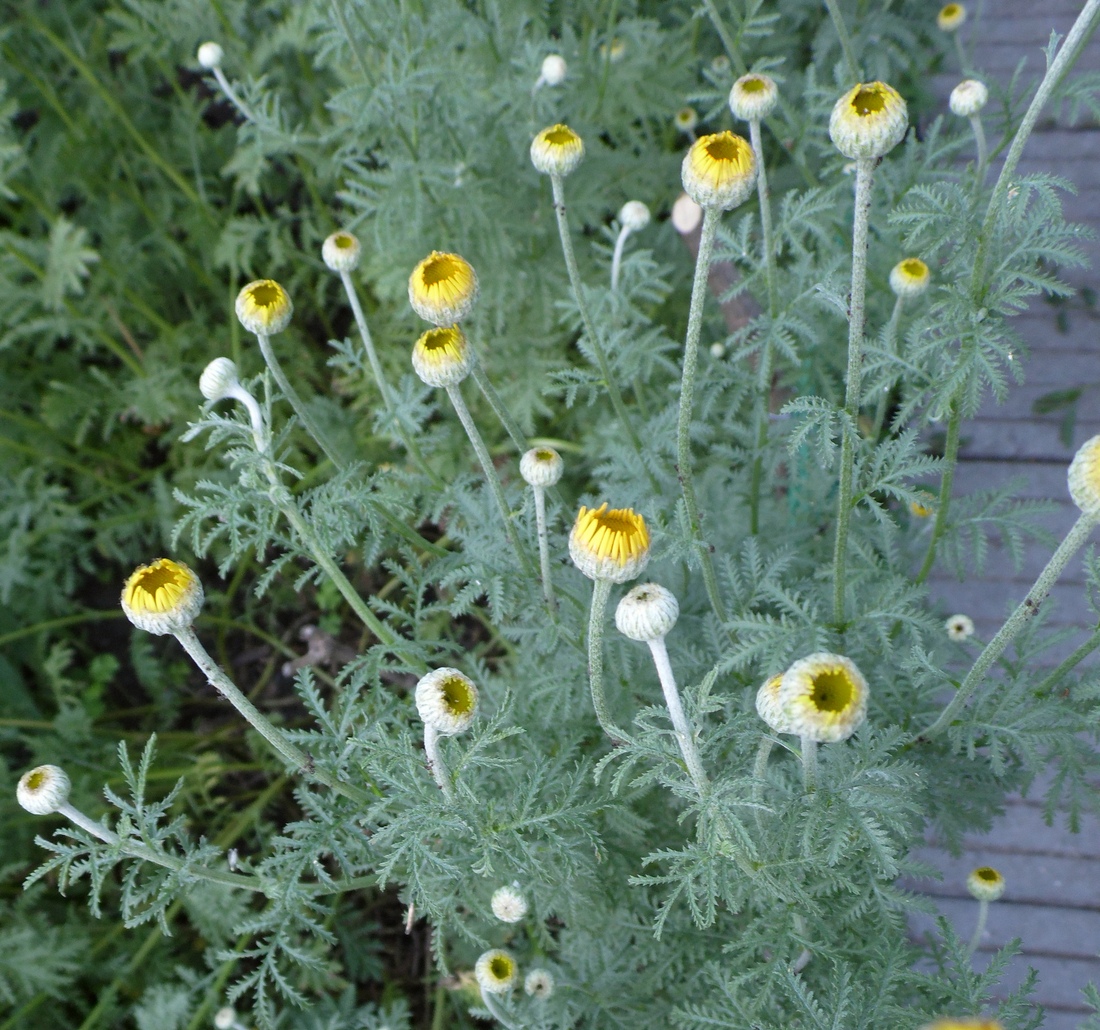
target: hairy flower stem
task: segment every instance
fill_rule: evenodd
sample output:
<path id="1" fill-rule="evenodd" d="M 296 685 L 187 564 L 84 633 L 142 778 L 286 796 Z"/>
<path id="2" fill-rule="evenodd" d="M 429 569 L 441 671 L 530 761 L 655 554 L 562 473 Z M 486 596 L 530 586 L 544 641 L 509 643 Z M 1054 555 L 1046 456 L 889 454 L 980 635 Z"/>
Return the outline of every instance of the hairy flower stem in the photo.
<path id="1" fill-rule="evenodd" d="M 885 331 L 884 350 L 891 356 L 895 355 L 895 350 L 900 316 L 904 303 L 904 298 L 900 295 L 896 297 L 893 309 Z M 887 403 L 890 391 L 890 385 L 886 385 L 883 389 L 876 404 L 876 408 L 872 430 L 871 439 L 877 440 L 882 430 L 885 419 Z"/>
<path id="2" fill-rule="evenodd" d="M 190 864 L 158 850 L 123 838 L 65 801 L 58 807 L 57 812 L 91 835 L 131 857 L 156 864 L 189 877 L 256 892 L 264 892 L 258 877 L 221 871 Z"/>
<path id="3" fill-rule="evenodd" d="M 927 739 L 946 728 L 961 711 L 970 697 L 982 683 L 986 674 L 1011 641 L 1038 611 L 1043 601 L 1067 564 L 1078 551 L 1097 523 L 1097 519 L 1092 515 L 1082 514 L 1058 547 L 1024 599 L 997 633 L 986 646 L 961 684 L 955 695 L 932 725 L 918 735 L 916 739 Z"/>
<path id="4" fill-rule="evenodd" d="M 756 158 L 757 174 L 756 182 L 761 221 L 762 245 L 770 315 L 774 318 L 778 311 L 778 300 L 775 243 L 770 206 L 770 194 L 762 146 L 761 125 L 759 119 L 752 119 L 750 123 L 750 142 Z"/>
<path id="5" fill-rule="evenodd" d="M 988 150 L 986 138 L 980 116 L 974 113 L 969 119 L 975 137 L 977 161 L 976 172 L 976 188 L 980 189 L 984 181 L 988 157 Z"/>
<path id="6" fill-rule="evenodd" d="M 311 755 L 295 745 L 260 712 L 214 661 L 198 639 L 190 626 L 174 632 L 175 637 L 210 683 L 279 754 L 289 766 L 313 780 L 362 805 L 370 805 L 376 800 L 372 795 L 340 780 L 323 769 L 317 768 Z"/>
<path id="7" fill-rule="evenodd" d="M 337 469 L 342 469 L 345 464 L 336 449 L 310 413 L 300 397 L 291 385 L 275 355 L 268 334 L 256 333 L 257 339 L 265 361 L 280 389 L 298 416 L 308 433 L 319 446 L 328 458 Z"/>
<path id="8" fill-rule="evenodd" d="M 934 565 L 938 543 L 946 531 L 954 478 L 960 441 L 961 415 L 961 407 L 958 398 L 953 398 L 949 405 L 949 417 L 943 457 L 943 469 L 938 503 L 928 548 L 923 562 L 914 582 L 919 584 L 924 582 Z"/>
<path id="9" fill-rule="evenodd" d="M 622 226 L 617 237 L 613 253 L 611 269 L 611 291 L 614 292 L 617 290 L 621 267 L 621 263 L 626 241 L 632 231 L 626 226 Z"/>
<path id="10" fill-rule="evenodd" d="M 853 83 L 861 81 L 861 77 L 858 65 L 856 61 L 850 37 L 837 4 L 836 0 L 825 0 L 825 4 L 837 32 L 849 74 Z"/>
<path id="11" fill-rule="evenodd" d="M 508 434 L 518 452 L 522 454 L 528 446 L 525 436 L 494 387 L 479 361 L 475 361 L 471 373 L 478 387 Z"/>
<path id="12" fill-rule="evenodd" d="M 440 736 L 432 726 L 424 725 L 424 747 L 428 765 L 448 804 L 453 804 L 455 800 L 454 789 L 439 746 Z"/>
<path id="13" fill-rule="evenodd" d="M 547 525 L 545 487 L 534 485 L 532 489 L 534 498 L 540 561 L 540 569 L 544 595 L 548 608 L 552 611 L 556 609 L 556 604 L 551 575 Z"/>
<path id="14" fill-rule="evenodd" d="M 971 956 L 978 950 L 986 925 L 990 903 L 986 898 L 979 901 L 979 909 L 978 916 L 974 932 L 968 947 L 968 952 Z"/>
<path id="15" fill-rule="evenodd" d="M 1033 691 L 1034 696 L 1041 698 L 1060 681 L 1070 671 L 1093 652 L 1100 644 L 1100 628 L 1098 628 L 1077 648 L 1052 671 Z"/>
<path id="16" fill-rule="evenodd" d="M 985 281 L 989 247 L 996 221 L 1006 200 L 1010 185 L 1025 145 L 1043 108 L 1067 71 L 1072 66 L 1100 18 L 1100 0 L 1087 0 L 1054 59 L 1047 69 L 1013 139 L 992 193 L 979 236 L 971 280 L 971 296 L 976 305 L 981 303 L 989 284 Z"/>
<path id="17" fill-rule="evenodd" d="M 857 162 L 853 238 L 851 290 L 849 308 L 849 336 L 845 412 L 847 416 L 843 429 L 838 494 L 837 522 L 834 555 L 834 622 L 838 627 L 844 625 L 845 609 L 845 582 L 855 448 L 860 397 L 866 280 L 867 234 L 873 172 L 875 160 L 863 158 Z"/>
<path id="18" fill-rule="evenodd" d="M 588 631 L 588 670 L 591 694 L 596 717 L 605 733 L 609 736 L 614 744 L 630 743 L 631 737 L 612 722 L 606 703 L 603 687 L 603 635 L 606 607 L 612 584 L 610 580 L 598 578 L 594 580 Z"/>
<path id="19" fill-rule="evenodd" d="M 454 384 L 446 387 L 448 395 L 474 449 L 503 521 L 507 537 L 526 575 L 530 577 L 534 575 L 534 570 L 520 541 L 493 462 L 482 437 L 463 398 L 459 384 Z"/>
<path id="20" fill-rule="evenodd" d="M 664 638 L 648 641 L 648 643 L 661 685 L 677 741 L 691 779 L 701 798 L 706 796 L 708 780 L 696 747 L 693 730 L 683 708 Z"/>
<path id="21" fill-rule="evenodd" d="M 816 792 L 818 774 L 817 749 L 817 742 L 808 737 L 801 736 L 801 757 L 803 769 L 803 780 L 806 793 Z"/>
<path id="22" fill-rule="evenodd" d="M 727 613 L 719 592 L 717 580 L 709 549 L 702 536 L 700 517 L 693 479 L 690 434 L 694 385 L 698 362 L 698 344 L 701 331 L 703 310 L 713 246 L 721 214 L 719 208 L 705 208 L 693 282 L 685 341 L 677 431 L 677 470 L 688 515 L 690 530 L 700 558 L 705 587 L 713 612 L 723 625 L 727 619 Z"/>
<path id="23" fill-rule="evenodd" d="M 362 343 L 386 411 L 398 435 L 409 454 L 420 468 L 432 481 L 435 486 L 440 487 L 443 483 L 439 476 L 428 466 L 419 449 L 417 442 L 397 416 L 395 409 L 392 393 L 373 343 L 372 337 L 353 281 L 348 270 L 342 270 L 339 274 L 356 322 Z"/>
<path id="24" fill-rule="evenodd" d="M 574 297 L 582 317 L 586 336 L 595 355 L 613 407 L 641 462 L 643 452 L 642 445 L 629 419 L 621 393 L 612 375 L 610 367 L 586 300 L 573 248 L 566 210 L 562 177 L 557 174 L 550 174 L 556 219 L 564 257 Z M 651 484 L 656 488 L 657 484 L 649 473 Z"/>

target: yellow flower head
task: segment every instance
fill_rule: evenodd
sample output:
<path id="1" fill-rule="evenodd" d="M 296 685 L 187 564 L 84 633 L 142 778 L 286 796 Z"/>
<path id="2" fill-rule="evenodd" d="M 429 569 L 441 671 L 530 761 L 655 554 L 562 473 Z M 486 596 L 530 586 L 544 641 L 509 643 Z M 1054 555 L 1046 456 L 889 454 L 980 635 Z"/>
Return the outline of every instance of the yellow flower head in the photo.
<path id="1" fill-rule="evenodd" d="M 922 1030 L 1003 1030 L 1003 1026 L 999 1021 L 978 1019 L 956 1019 L 948 1018 L 926 1025 Z"/>
<path id="2" fill-rule="evenodd" d="M 783 678 L 783 674 L 778 674 L 768 679 L 758 690 L 756 698 L 756 708 L 759 715 L 766 724 L 774 731 L 778 733 L 795 733 L 790 721 L 784 713 L 780 700 L 779 693 Z"/>
<path id="3" fill-rule="evenodd" d="M 40 815 L 51 814 L 58 811 L 68 800 L 71 784 L 68 776 L 63 769 L 55 765 L 43 765 L 26 772 L 18 781 L 16 793 L 19 805 L 31 814 Z"/>
<path id="4" fill-rule="evenodd" d="M 908 257 L 897 263 L 890 272 L 889 281 L 892 290 L 896 296 L 907 299 L 915 297 L 925 292 L 930 282 L 930 269 L 924 261 L 915 257 Z"/>
<path id="5" fill-rule="evenodd" d="M 435 387 L 447 387 L 459 383 L 466 378 L 473 366 L 474 354 L 462 330 L 456 324 L 445 328 L 435 328 L 427 331 L 417 340 L 412 353 L 412 363 L 416 373 L 427 385 Z"/>
<path id="6" fill-rule="evenodd" d="M 794 663 L 783 675 L 778 694 L 780 706 L 791 732 L 818 742 L 837 742 L 848 738 L 865 721 L 868 695 L 867 683 L 855 664 L 848 657 L 820 651 Z"/>
<path id="7" fill-rule="evenodd" d="M 1069 467 L 1068 474 L 1068 485 L 1072 499 L 1082 512 L 1100 520 L 1100 436 L 1095 436 L 1084 443 L 1077 452 Z"/>
<path id="8" fill-rule="evenodd" d="M 701 207 L 728 210 L 741 204 L 752 192 L 756 176 L 756 161 L 750 144 L 741 137 L 729 131 L 702 136 L 692 145 L 682 163 L 682 180 L 685 191 Z"/>
<path id="9" fill-rule="evenodd" d="M 491 994 L 505 994 L 513 989 L 518 975 L 518 967 L 514 958 L 507 952 L 500 949 L 493 949 L 482 954 L 475 965 L 475 977 L 482 991 Z"/>
<path id="10" fill-rule="evenodd" d="M 778 99 L 777 85 L 771 77 L 761 73 L 751 73 L 736 79 L 729 96 L 729 104 L 731 111 L 736 118 L 747 121 L 758 121 L 768 116 L 774 108 Z"/>
<path id="11" fill-rule="evenodd" d="M 613 38 L 609 49 L 606 44 L 600 44 L 598 50 L 601 60 L 607 58 L 613 64 L 619 63 L 625 55 L 626 51 L 626 44 L 621 38 Z"/>
<path id="12" fill-rule="evenodd" d="M 582 138 L 566 125 L 560 123 L 544 129 L 535 136 L 530 147 L 530 158 L 535 168 L 542 174 L 565 176 L 571 173 L 577 167 L 584 155 L 584 146 Z"/>
<path id="13" fill-rule="evenodd" d="M 447 326 L 459 321 L 469 313 L 477 297 L 478 281 L 473 268 L 467 261 L 457 254 L 434 251 L 415 266 L 409 280 L 408 293 L 411 305 L 419 316 L 438 326 Z"/>
<path id="14" fill-rule="evenodd" d="M 622 583 L 634 578 L 646 567 L 650 554 L 650 539 L 644 518 L 629 508 L 609 510 L 606 501 L 599 509 L 592 509 L 582 506 L 570 535 L 569 546 L 571 558 L 580 571 L 590 579 L 605 579 L 615 583 Z"/>
<path id="15" fill-rule="evenodd" d="M 477 714 L 479 699 L 478 690 L 473 681 L 459 670 L 452 668 L 441 668 L 428 673 L 419 680 L 415 692 L 415 701 L 421 721 L 441 735 L 450 736 L 463 732 L 468 729 Z"/>
<path id="16" fill-rule="evenodd" d="M 912 515 L 918 518 L 926 518 L 935 513 L 935 498 L 929 493 L 925 491 L 919 491 L 920 500 L 909 501 L 909 509 Z"/>
<path id="17" fill-rule="evenodd" d="M 999 871 L 992 867 L 976 867 L 967 877 L 967 888 L 969 892 L 977 901 L 996 901 L 1003 895 L 1006 886 L 1005 879 Z"/>
<path id="18" fill-rule="evenodd" d="M 361 255 L 361 244 L 357 237 L 350 232 L 342 230 L 331 234 L 325 240 L 322 247 L 322 257 L 325 264 L 330 270 L 338 272 L 351 271 L 358 266 Z"/>
<path id="19" fill-rule="evenodd" d="M 952 32 L 960 28 L 967 18 L 967 11 L 962 3 L 948 3 L 937 13 L 937 27 L 946 32 Z"/>
<path id="20" fill-rule="evenodd" d="M 687 134 L 693 132 L 698 122 L 698 115 L 695 109 L 690 106 L 685 106 L 677 111 L 673 118 L 674 125 L 678 131 Z"/>
<path id="21" fill-rule="evenodd" d="M 281 331 L 289 324 L 293 311 L 293 305 L 287 292 L 278 282 L 268 279 L 252 281 L 240 290 L 235 303 L 235 311 L 240 322 L 246 330 L 257 334 L 272 335 Z"/>
<path id="22" fill-rule="evenodd" d="M 126 581 L 121 596 L 121 604 L 127 617 L 135 626 L 155 635 L 174 633 L 191 625 L 201 609 L 204 597 L 202 586 L 194 572 L 185 564 L 161 557 L 148 565 L 139 566 Z"/>
<path id="23" fill-rule="evenodd" d="M 882 157 L 904 138 L 908 125 L 907 105 L 901 95 L 885 82 L 859 83 L 838 100 L 831 115 L 829 129 L 831 139 L 842 154 L 853 160 Z"/>

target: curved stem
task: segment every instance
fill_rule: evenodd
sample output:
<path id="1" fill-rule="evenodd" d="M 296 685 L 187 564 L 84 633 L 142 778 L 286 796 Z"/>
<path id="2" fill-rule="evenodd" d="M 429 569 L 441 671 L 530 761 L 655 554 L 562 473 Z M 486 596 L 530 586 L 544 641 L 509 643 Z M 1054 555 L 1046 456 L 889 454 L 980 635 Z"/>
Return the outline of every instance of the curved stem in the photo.
<path id="1" fill-rule="evenodd" d="M 439 747 L 440 735 L 432 726 L 424 725 L 424 747 L 428 765 L 447 802 L 452 804 L 455 800 L 454 789 Z"/>
<path id="2" fill-rule="evenodd" d="M 805 792 L 810 793 L 816 791 L 818 774 L 817 749 L 817 742 L 805 736 L 801 736 L 801 757 L 803 768 L 803 779 Z"/>
<path id="3" fill-rule="evenodd" d="M 870 207 L 874 159 L 860 159 L 857 164 L 853 237 L 851 292 L 849 310 L 849 336 L 845 411 L 847 415 L 843 431 L 838 492 L 837 524 L 834 553 L 834 621 L 839 627 L 844 621 L 846 561 L 850 518 L 855 442 L 860 401 L 867 249 L 867 230 Z"/>
<path id="4" fill-rule="evenodd" d="M 977 186 L 979 189 L 984 181 L 988 157 L 988 150 L 986 138 L 980 116 L 976 114 L 970 116 L 969 120 L 975 137 L 977 160 L 976 175 Z"/>
<path id="5" fill-rule="evenodd" d="M 544 594 L 547 605 L 552 611 L 556 608 L 551 572 L 546 514 L 545 489 L 540 486 L 532 486 L 536 513 L 536 519 L 540 561 L 540 568 Z"/>
<path id="6" fill-rule="evenodd" d="M 852 43 L 836 0 L 825 0 L 825 3 L 838 35 L 843 54 L 852 82 L 859 82 L 861 78 L 860 71 L 854 55 Z"/>
<path id="7" fill-rule="evenodd" d="M 588 670 L 591 695 L 596 716 L 603 730 L 616 745 L 631 742 L 630 736 L 614 724 L 607 708 L 603 687 L 603 630 L 607 602 L 612 584 L 610 580 L 594 579 L 588 631 Z"/>
<path id="8" fill-rule="evenodd" d="M 694 275 L 684 349 L 682 377 L 677 429 L 677 470 L 688 515 L 690 530 L 700 558 L 706 591 L 716 617 L 724 624 L 728 617 L 719 592 L 716 576 L 708 547 L 703 539 L 698 504 L 694 488 L 690 436 L 694 384 L 698 361 L 698 344 L 701 331 L 703 309 L 713 246 L 721 214 L 720 209 L 709 207 L 705 209 Z"/>
<path id="9" fill-rule="evenodd" d="M 957 467 L 957 458 L 960 440 L 961 414 L 961 406 L 955 397 L 950 403 L 948 426 L 943 457 L 943 470 L 937 509 L 927 552 L 915 580 L 918 584 L 924 582 L 934 565 L 938 543 L 946 531 L 948 514 L 952 493 L 954 475 Z"/>
<path id="10" fill-rule="evenodd" d="M 690 776 L 700 798 L 706 795 L 708 780 L 696 747 L 693 729 L 683 709 L 664 638 L 648 641 L 678 743 Z"/>
<path id="11" fill-rule="evenodd" d="M 233 383 L 226 392 L 226 396 L 239 401 L 246 409 L 249 416 L 254 445 L 258 453 L 265 454 L 269 445 L 269 432 L 258 403 L 254 396 L 238 383 Z"/>
<path id="12" fill-rule="evenodd" d="M 614 248 L 611 269 L 611 289 L 613 293 L 617 290 L 622 258 L 626 240 L 630 234 L 630 229 L 623 225 L 620 229 Z"/>
<path id="13" fill-rule="evenodd" d="M 365 805 L 373 804 L 376 799 L 367 792 L 345 783 L 325 770 L 316 767 L 312 756 L 289 741 L 252 703 L 213 660 L 196 636 L 192 628 L 188 626 L 174 632 L 175 637 L 210 683 L 279 754 L 290 767 L 352 800 Z"/>
<path id="14" fill-rule="evenodd" d="M 478 360 L 473 364 L 472 375 L 476 384 L 490 405 L 508 434 L 518 452 L 522 454 L 528 446 L 524 433 L 509 411 Z"/>
<path id="15" fill-rule="evenodd" d="M 487 448 L 462 396 L 460 384 L 454 384 L 446 387 L 447 392 L 475 451 L 503 521 L 507 537 L 525 573 L 530 577 L 534 572 L 529 559 L 521 543 L 498 476 Z"/>
<path id="16" fill-rule="evenodd" d="M 291 385 L 275 355 L 270 343 L 268 334 L 256 333 L 257 339 L 265 361 L 280 389 L 298 416 L 306 430 L 337 469 L 343 469 L 345 464 L 327 436 L 316 422 L 297 393 Z"/>
<path id="17" fill-rule="evenodd" d="M 971 956 L 978 950 L 986 925 L 990 902 L 985 899 L 979 900 L 979 909 L 978 916 L 974 932 L 968 947 L 968 952 Z"/>
<path id="18" fill-rule="evenodd" d="M 1082 545 L 1096 524 L 1094 516 L 1082 514 L 1058 547 L 1024 599 L 978 657 L 953 698 L 932 725 L 918 735 L 916 739 L 927 739 L 946 728 L 965 705 L 969 698 L 982 683 L 986 673 L 1030 618 L 1038 612 L 1040 606 L 1066 565 Z"/>
<path id="19" fill-rule="evenodd" d="M 986 287 L 985 276 L 988 251 L 994 224 L 1006 199 L 1009 187 L 1025 145 L 1037 121 L 1039 115 L 1057 85 L 1076 59 L 1100 17 L 1100 0 L 1087 0 L 1053 61 L 1048 68 L 1014 137 L 992 193 L 980 233 L 971 280 L 971 296 L 978 303 L 984 295 Z"/>

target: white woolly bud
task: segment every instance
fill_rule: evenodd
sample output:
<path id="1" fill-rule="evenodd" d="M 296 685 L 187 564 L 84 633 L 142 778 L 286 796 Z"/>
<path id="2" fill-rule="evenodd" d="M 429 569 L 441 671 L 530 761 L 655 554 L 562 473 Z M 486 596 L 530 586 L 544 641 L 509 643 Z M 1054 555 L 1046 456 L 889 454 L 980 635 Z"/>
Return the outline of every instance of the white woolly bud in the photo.
<path id="1" fill-rule="evenodd" d="M 703 214 L 702 208 L 686 193 L 682 193 L 674 203 L 671 214 L 671 220 L 674 227 L 681 235 L 687 235 L 693 232 L 700 224 Z"/>
<path id="2" fill-rule="evenodd" d="M 336 272 L 351 271 L 358 266 L 361 255 L 361 243 L 355 235 L 345 230 L 341 230 L 329 235 L 325 240 L 322 247 L 322 257 L 325 264 L 329 269 Z"/>
<path id="3" fill-rule="evenodd" d="M 651 218 L 650 210 L 642 201 L 632 200 L 624 204 L 619 213 L 619 220 L 622 226 L 632 232 L 639 231 L 647 226 Z"/>
<path id="4" fill-rule="evenodd" d="M 215 1015 L 213 1020 L 216 1030 L 232 1030 L 236 1022 L 236 1014 L 233 1008 L 228 1006 L 219 1009 Z"/>
<path id="5" fill-rule="evenodd" d="M 951 92 L 949 102 L 950 109 L 955 114 L 962 117 L 970 117 L 977 114 L 985 105 L 988 99 L 988 89 L 982 81 L 969 79 L 959 83 Z"/>
<path id="6" fill-rule="evenodd" d="M 217 401 L 227 397 L 233 388 L 239 386 L 239 382 L 237 368 L 233 361 L 225 357 L 220 357 L 211 361 L 204 370 L 199 381 L 199 390 L 208 401 Z"/>
<path id="7" fill-rule="evenodd" d="M 663 639 L 676 623 L 679 613 L 679 607 L 676 597 L 668 590 L 659 584 L 647 583 L 635 586 L 621 599 L 616 609 L 615 618 L 616 626 L 622 634 L 635 641 L 646 642 Z"/>
<path id="8" fill-rule="evenodd" d="M 439 734 L 445 736 L 455 735 L 468 729 L 476 715 L 478 706 L 478 690 L 473 681 L 457 669 L 444 667 L 433 671 L 420 678 L 415 691 L 415 703 L 421 720 Z"/>
<path id="9" fill-rule="evenodd" d="M 16 794 L 19 805 L 31 814 L 45 815 L 57 812 L 68 800 L 71 784 L 68 775 L 59 766 L 47 764 L 35 768 L 24 774 L 18 782 Z"/>
<path id="10" fill-rule="evenodd" d="M 516 923 L 523 919 L 528 910 L 528 904 L 524 896 L 512 887 L 505 886 L 496 890 L 491 899 L 491 907 L 496 918 L 505 923 Z"/>
<path id="11" fill-rule="evenodd" d="M 729 105 L 734 116 L 745 121 L 759 121 L 771 114 L 778 101 L 778 92 L 776 83 L 771 77 L 760 73 L 751 73 L 738 78 L 732 87 L 729 97 Z"/>
<path id="12" fill-rule="evenodd" d="M 524 480 L 533 487 L 549 487 L 554 485 L 562 478 L 563 464 L 561 456 L 555 449 L 548 447 L 539 447 L 528 450 L 521 458 L 520 471 Z"/>
<path id="13" fill-rule="evenodd" d="M 973 635 L 975 631 L 975 626 L 972 620 L 967 615 L 959 613 L 949 617 L 944 624 L 946 635 L 953 641 L 964 641 Z"/>
<path id="14" fill-rule="evenodd" d="M 197 52 L 197 60 L 201 67 L 208 70 L 212 70 L 220 67 L 224 56 L 223 48 L 215 42 L 207 41 L 200 45 Z"/>
<path id="15" fill-rule="evenodd" d="M 566 79 L 567 69 L 567 63 L 561 55 L 551 54 L 545 57 L 542 63 L 540 74 L 540 80 L 543 84 L 553 87 L 560 85 Z"/>
<path id="16" fill-rule="evenodd" d="M 550 996 L 553 992 L 555 984 L 554 978 L 548 970 L 538 968 L 530 971 L 527 975 L 524 982 L 524 989 L 527 994 L 537 999 L 544 999 Z"/>

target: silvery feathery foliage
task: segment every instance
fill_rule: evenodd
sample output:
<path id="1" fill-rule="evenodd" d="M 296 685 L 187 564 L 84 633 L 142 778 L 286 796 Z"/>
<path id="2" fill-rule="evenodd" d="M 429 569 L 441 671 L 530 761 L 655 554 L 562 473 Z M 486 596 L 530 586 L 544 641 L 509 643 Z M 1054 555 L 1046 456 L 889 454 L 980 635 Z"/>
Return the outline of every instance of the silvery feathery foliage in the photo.
<path id="1" fill-rule="evenodd" d="M 177 456 L 174 536 L 225 577 L 245 568 L 259 601 L 226 591 L 233 605 L 323 605 L 356 655 L 335 674 L 299 670 L 285 736 L 309 756 L 304 768 L 281 768 L 256 737 L 246 741 L 286 799 L 234 860 L 180 812 L 184 789 L 154 789 L 152 744 L 136 766 L 120 751 L 126 793 L 82 791 L 115 843 L 70 828 L 40 842 L 53 854 L 34 876 L 87 882 L 94 912 L 113 898 L 125 923 L 170 922 L 181 907 L 210 946 L 210 966 L 165 971 L 134 1010 L 148 1025 L 200 1018 L 222 989 L 262 1027 L 410 1026 L 405 1004 L 365 1005 L 345 983 L 384 980 L 381 939 L 342 914 L 366 896 L 400 907 L 424 942 L 447 1018 L 461 1026 L 483 1002 L 460 988 L 480 952 L 507 945 L 521 967 L 550 966 L 557 988 L 546 1000 L 516 993 L 498 1003 L 515 1027 L 895 1026 L 990 1005 L 1011 949 L 979 974 L 946 924 L 928 953 L 907 940 L 905 875 L 921 871 L 910 853 L 930 826 L 956 844 L 1041 768 L 1056 770 L 1047 802 L 1077 811 L 1091 803 L 1097 678 L 1063 663 L 1037 686 L 1034 669 L 1059 636 L 1036 618 L 1015 638 L 1013 658 L 944 735 L 922 740 L 963 660 L 913 575 L 927 548 L 908 514 L 944 472 L 926 430 L 1008 389 L 1022 354 L 1009 319 L 1036 293 L 1064 293 L 1057 269 L 1077 261 L 1081 230 L 1063 221 L 1056 179 L 1023 175 L 987 225 L 990 185 L 976 178 L 963 128 L 933 115 L 875 171 L 862 425 L 843 410 L 853 185 L 826 134 L 842 51 L 817 2 L 718 4 L 739 56 L 776 77 L 784 100 L 764 140 L 773 183 L 778 302 L 770 306 L 756 200 L 725 217 L 716 255 L 737 273 L 724 298 L 746 304 L 736 329 L 706 307 L 701 368 L 690 432 L 707 554 L 713 552 L 725 613 L 712 611 L 676 462 L 677 395 L 691 271 L 670 226 L 653 224 L 630 238 L 616 289 L 609 286 L 617 210 L 634 196 L 665 213 L 678 191 L 670 115 L 689 100 L 715 129 L 728 125 L 724 96 L 741 69 L 721 60 L 718 30 L 685 4 L 627 5 L 609 34 L 603 4 L 578 3 L 565 19 L 550 5 L 429 3 L 413 16 L 401 5 L 348 2 L 226 6 L 237 38 L 222 63 L 234 91 L 232 139 L 203 164 L 193 204 L 220 300 L 226 280 L 271 274 L 284 282 L 304 317 L 274 342 L 339 459 L 328 462 L 267 374 L 244 375 L 272 432 L 267 455 L 257 453 L 247 415 L 226 401 L 199 410 L 196 375 L 184 378 L 163 339 L 149 349 L 152 373 L 121 390 L 138 412 L 188 412 L 169 444 Z M 507 545 L 496 503 L 443 394 L 422 387 L 407 364 L 419 328 L 404 302 L 407 272 L 435 247 L 457 249 L 477 267 L 482 294 L 465 330 L 523 434 L 562 448 L 567 476 L 547 496 L 556 609 Z M 609 633 L 604 654 L 608 709 L 631 739 L 609 744 L 593 717 L 585 643 L 590 584 L 563 559 L 576 506 L 608 500 L 644 513 L 654 544 L 648 576 L 675 592 L 682 614 L 667 643 L 709 786 L 702 792 L 685 769 L 646 647 Z M 848 743 L 823 748 L 817 790 L 806 791 L 790 737 L 762 768 L 755 691 L 763 680 L 818 650 L 848 654 L 872 683 L 870 720 Z M 586 140 L 586 159 L 565 184 L 586 301 L 602 339 L 590 339 L 561 261 L 548 185 L 525 160 L 533 132 L 564 119 Z M 410 691 L 426 668 L 455 665 L 477 682 L 482 708 L 470 731 L 442 742 L 450 795 L 429 773 Z M 939 560 L 980 562 L 994 534 L 1020 549 L 1036 509 L 1002 492 L 953 503 L 937 537 Z M 179 62 L 205 9 L 197 0 L 131 1 L 112 18 L 113 42 L 134 61 Z M 868 75 L 908 82 L 928 31 L 926 7 L 915 0 L 868 13 L 850 28 Z M 336 280 L 318 259 L 335 205 L 364 244 L 357 282 L 391 388 L 392 412 L 382 401 Z M 514 439 L 470 380 L 460 387 L 493 451 L 509 520 L 534 556 L 535 516 Z M 95 263 L 82 228 L 58 221 L 50 232 L 39 314 L 43 326 L 83 289 Z M 829 571 L 841 435 L 857 437 L 846 618 L 834 619 Z M 81 512 L 22 473 L 0 519 L 22 533 L 87 533 Z M 891 322 L 890 267 L 913 252 L 933 266 L 936 288 Z M 336 560 L 392 640 L 358 626 L 317 558 Z M 187 331 L 230 340 L 243 369 L 262 368 L 252 343 L 235 337 L 222 306 Z M 529 914 L 506 930 L 491 914 L 493 890 L 520 881 Z M 531 91 L 546 53 L 563 55 L 570 74 L 559 89 Z M 32 546 L 0 566 L 0 588 L 13 589 L 41 559 Z M 1014 86 L 999 107 L 995 131 L 1010 139 L 1027 98 Z M 995 1005 L 1008 1027 L 1031 1022 L 1027 985 Z M 752 374 L 768 354 L 783 404 L 770 414 Z M 38 979 L 0 963 L 0 984 L 69 975 L 64 952 Z M 167 689 L 137 642 L 133 662 L 148 692 Z M 630 431 L 610 405 L 599 350 L 625 403 Z M 311 779 L 318 770 L 368 796 L 352 801 Z M 230 182 L 234 204 L 213 215 L 206 191 Z M 73 316 L 79 343 L 92 346 L 91 318 Z M 425 465 L 411 460 L 402 433 L 416 439 Z M 974 279 L 981 246 L 989 275 Z"/>

